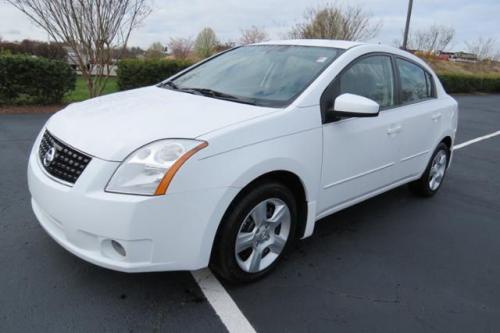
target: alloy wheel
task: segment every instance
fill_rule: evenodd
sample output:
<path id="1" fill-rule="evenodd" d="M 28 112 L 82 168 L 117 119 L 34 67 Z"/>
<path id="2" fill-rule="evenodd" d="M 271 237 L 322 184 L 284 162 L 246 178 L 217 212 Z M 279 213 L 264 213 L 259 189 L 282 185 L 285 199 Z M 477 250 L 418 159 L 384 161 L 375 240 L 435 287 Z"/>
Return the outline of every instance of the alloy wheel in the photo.
<path id="1" fill-rule="evenodd" d="M 447 154 L 444 150 L 440 150 L 433 159 L 429 175 L 429 187 L 432 191 L 436 191 L 439 187 L 442 181 L 445 174 L 447 163 Z"/>
<path id="2" fill-rule="evenodd" d="M 239 266 L 244 272 L 255 273 L 263 271 L 278 259 L 284 248 L 290 235 L 291 221 L 291 215 L 290 210 L 286 203 L 282 200 L 277 198 L 271 198 L 263 201 L 256 205 L 244 219 L 237 234 L 235 245 L 235 254 L 236 260 Z"/>

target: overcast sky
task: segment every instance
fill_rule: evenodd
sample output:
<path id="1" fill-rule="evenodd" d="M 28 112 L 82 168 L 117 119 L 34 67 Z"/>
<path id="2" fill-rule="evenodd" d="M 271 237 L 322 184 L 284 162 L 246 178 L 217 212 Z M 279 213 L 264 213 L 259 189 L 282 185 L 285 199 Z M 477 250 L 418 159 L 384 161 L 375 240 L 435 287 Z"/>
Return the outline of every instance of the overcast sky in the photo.
<path id="1" fill-rule="evenodd" d="M 154 42 L 159 41 L 165 44 L 172 37 L 194 37 L 205 25 L 214 28 L 220 40 L 237 40 L 241 29 L 254 25 L 266 29 L 273 39 L 282 38 L 291 26 L 303 19 L 304 11 L 308 8 L 326 3 L 324 0 L 252 0 L 248 1 L 238 0 L 153 0 L 153 12 L 133 34 L 128 45 L 146 47 Z M 497 41 L 497 48 L 500 48 L 500 0 L 414 0 L 414 7 L 411 29 L 419 29 L 435 23 L 453 26 L 456 30 L 456 36 L 451 49 L 459 50 L 464 48 L 464 41 L 471 41 L 480 37 L 494 37 Z M 382 21 L 383 26 L 377 37 L 370 41 L 392 44 L 395 39 L 400 39 L 404 25 L 407 6 L 407 0 L 351 0 L 347 2 L 359 5 L 371 13 L 374 19 Z M 35 26 L 21 13 L 5 2 L 0 0 L 0 35 L 3 39 L 12 40 L 33 39 L 46 40 L 47 36 L 42 30 Z"/>

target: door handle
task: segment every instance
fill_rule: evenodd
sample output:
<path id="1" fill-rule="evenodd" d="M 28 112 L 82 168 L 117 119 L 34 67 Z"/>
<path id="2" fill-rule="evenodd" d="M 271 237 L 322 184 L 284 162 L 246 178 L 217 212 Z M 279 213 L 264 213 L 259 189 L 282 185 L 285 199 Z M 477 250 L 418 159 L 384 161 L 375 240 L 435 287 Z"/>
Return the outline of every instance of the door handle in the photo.
<path id="1" fill-rule="evenodd" d="M 387 134 L 389 135 L 393 135 L 397 134 L 401 132 L 402 126 L 400 125 L 396 125 L 389 127 L 387 130 Z"/>
<path id="2" fill-rule="evenodd" d="M 433 117 L 431 117 L 433 121 L 437 122 L 442 116 L 442 114 L 441 113 L 437 113 L 433 115 L 431 116 Z"/>

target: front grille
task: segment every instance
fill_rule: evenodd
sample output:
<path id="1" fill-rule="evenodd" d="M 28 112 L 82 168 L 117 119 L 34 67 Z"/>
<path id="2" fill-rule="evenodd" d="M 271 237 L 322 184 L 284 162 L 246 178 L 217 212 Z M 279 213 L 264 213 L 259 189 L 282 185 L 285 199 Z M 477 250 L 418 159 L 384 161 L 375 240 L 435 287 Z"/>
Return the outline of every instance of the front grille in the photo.
<path id="1" fill-rule="evenodd" d="M 80 152 L 70 147 L 54 137 L 47 131 L 45 131 L 39 149 L 39 155 L 42 166 L 48 173 L 56 178 L 71 184 L 75 183 L 83 172 L 91 160 L 91 157 Z"/>

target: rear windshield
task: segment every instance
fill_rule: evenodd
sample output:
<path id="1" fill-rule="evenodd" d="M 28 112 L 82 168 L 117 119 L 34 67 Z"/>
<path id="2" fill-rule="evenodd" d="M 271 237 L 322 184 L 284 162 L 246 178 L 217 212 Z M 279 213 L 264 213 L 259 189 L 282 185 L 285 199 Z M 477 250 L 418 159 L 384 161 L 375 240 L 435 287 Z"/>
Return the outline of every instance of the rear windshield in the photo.
<path id="1" fill-rule="evenodd" d="M 234 101 L 238 100 L 257 105 L 275 107 L 283 107 L 289 104 L 312 83 L 316 77 L 339 56 L 342 50 L 333 48 L 304 46 L 272 45 L 257 45 L 240 47 L 225 53 L 206 62 L 176 78 L 172 81 L 176 89 L 187 91 L 195 89 L 214 91 L 221 94 L 212 94 L 208 97 L 232 96 Z"/>

